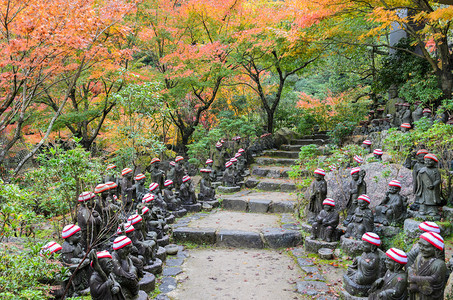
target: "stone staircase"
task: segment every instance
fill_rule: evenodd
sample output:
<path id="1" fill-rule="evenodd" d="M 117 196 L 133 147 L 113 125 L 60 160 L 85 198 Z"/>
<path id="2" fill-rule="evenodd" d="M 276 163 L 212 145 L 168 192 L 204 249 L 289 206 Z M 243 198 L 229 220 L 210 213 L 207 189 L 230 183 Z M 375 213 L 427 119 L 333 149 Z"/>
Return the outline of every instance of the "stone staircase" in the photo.
<path id="1" fill-rule="evenodd" d="M 205 299 L 283 299 L 282 294 L 290 292 L 284 299 L 328 299 L 336 299 L 329 294 L 329 288 L 325 283 L 319 269 L 305 259 L 299 251 L 303 241 L 301 225 L 294 216 L 297 201 L 296 188 L 293 181 L 287 177 L 291 167 L 296 161 L 300 147 L 309 143 L 320 144 L 326 141 L 326 135 L 305 136 L 301 140 L 292 141 L 290 145 L 282 145 L 281 149 L 264 151 L 264 155 L 255 159 L 255 163 L 251 168 L 251 175 L 246 179 L 245 186 L 249 188 L 233 194 L 217 194 L 221 207 L 210 212 L 195 213 L 180 219 L 173 225 L 173 238 L 175 242 L 180 243 L 208 246 L 210 248 L 186 250 L 188 257 L 182 265 L 182 270 L 187 264 L 188 268 L 184 282 L 170 291 L 165 290 L 171 299 L 189 299 L 196 289 L 204 294 L 213 296 Z M 265 278 L 256 282 L 251 278 L 241 278 L 241 273 L 234 273 L 246 264 L 251 264 L 255 257 L 273 257 L 270 262 L 261 261 L 258 266 L 253 267 L 256 273 L 252 277 Z M 229 279 L 230 273 L 223 274 L 223 281 L 218 274 L 215 280 L 208 276 L 209 272 L 204 266 L 213 264 L 212 268 L 228 260 L 224 268 L 229 270 L 240 277 Z M 296 280 L 288 285 L 287 280 L 271 277 L 283 273 Z M 223 282 L 228 282 L 229 292 L 223 296 Z M 292 257 L 278 249 L 293 249 Z M 218 254 L 225 251 L 225 255 L 237 257 L 234 261 Z M 191 260 L 203 259 L 204 264 L 194 264 Z M 270 286 L 275 282 L 277 286 L 267 291 L 266 286 Z M 256 253 L 241 262 L 241 257 L 246 257 L 251 253 Z M 296 282 L 297 277 L 305 280 Z M 196 278 L 204 278 L 200 283 Z M 282 261 L 275 265 L 274 261 Z"/>

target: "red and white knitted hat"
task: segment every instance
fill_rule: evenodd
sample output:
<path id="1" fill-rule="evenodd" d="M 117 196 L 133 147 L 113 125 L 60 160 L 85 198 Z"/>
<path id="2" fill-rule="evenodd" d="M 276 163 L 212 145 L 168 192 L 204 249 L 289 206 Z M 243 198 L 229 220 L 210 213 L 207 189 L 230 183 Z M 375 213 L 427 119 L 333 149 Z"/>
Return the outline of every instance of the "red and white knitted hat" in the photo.
<path id="1" fill-rule="evenodd" d="M 137 223 L 142 221 L 142 217 L 141 216 L 137 214 L 135 214 L 131 215 L 128 219 L 128 223 L 129 222 L 133 225 L 137 224 Z"/>
<path id="2" fill-rule="evenodd" d="M 235 154 L 235 158 L 237 158 L 241 156 L 242 154 L 238 152 L 238 153 Z"/>
<path id="3" fill-rule="evenodd" d="M 139 174 L 135 176 L 135 180 L 141 180 L 145 178 L 145 175 L 140 173 L 141 174 Z"/>
<path id="4" fill-rule="evenodd" d="M 383 155 L 383 151 L 380 149 L 375 149 L 373 152 L 373 154 L 378 155 Z"/>
<path id="5" fill-rule="evenodd" d="M 62 238 L 66 239 L 67 238 L 71 236 L 77 232 L 81 230 L 81 229 L 78 225 L 72 224 L 74 225 L 66 225 L 63 229 L 62 234 Z"/>
<path id="6" fill-rule="evenodd" d="M 240 153 L 242 153 L 246 151 L 242 148 L 241 148 L 237 151 Z"/>
<path id="7" fill-rule="evenodd" d="M 370 197 L 368 195 L 364 194 L 360 195 L 358 198 L 358 200 L 362 200 L 368 203 L 372 202 L 371 201 Z"/>
<path id="8" fill-rule="evenodd" d="M 147 193 L 147 195 L 146 193 L 142 199 L 142 203 L 148 203 L 154 200 L 155 199 L 155 195 L 153 194 Z"/>
<path id="9" fill-rule="evenodd" d="M 403 123 L 399 126 L 402 128 L 405 128 L 410 129 L 411 128 L 411 124 L 409 123 Z"/>
<path id="10" fill-rule="evenodd" d="M 51 242 L 50 242 L 41 247 L 40 254 L 52 254 L 56 252 L 61 250 L 63 248 L 59 244 L 53 241 Z"/>
<path id="11" fill-rule="evenodd" d="M 108 258 L 112 259 L 112 257 L 108 251 L 104 250 L 103 251 L 97 252 L 97 258 L 99 259 L 104 258 Z"/>
<path id="12" fill-rule="evenodd" d="M 175 166 L 177 164 L 173 161 L 172 160 L 169 164 L 172 166 Z"/>
<path id="13" fill-rule="evenodd" d="M 210 173 L 213 171 L 210 169 L 202 168 L 204 169 L 200 169 L 200 172 L 203 173 Z"/>
<path id="14" fill-rule="evenodd" d="M 160 159 L 158 158 L 154 158 L 152 159 L 150 164 L 154 164 L 156 162 L 160 162 Z"/>
<path id="15" fill-rule="evenodd" d="M 437 233 L 433 232 L 424 232 L 420 237 L 420 238 L 425 240 L 435 247 L 440 250 L 443 250 L 444 248 L 444 241 L 442 237 Z"/>
<path id="16" fill-rule="evenodd" d="M 119 198 L 115 195 L 112 195 L 114 201 L 117 201 L 118 199 Z"/>
<path id="17" fill-rule="evenodd" d="M 132 172 L 132 169 L 128 168 L 124 168 L 122 171 L 121 175 L 122 173 L 122 177 L 123 176 L 127 174 Z"/>
<path id="18" fill-rule="evenodd" d="M 334 165 L 330 165 L 332 166 L 329 166 L 330 171 L 338 170 L 336 169 L 338 168 Z"/>
<path id="19" fill-rule="evenodd" d="M 361 163 L 363 163 L 363 160 L 360 156 L 356 155 L 355 154 L 354 159 L 355 161 L 360 164 Z"/>
<path id="20" fill-rule="evenodd" d="M 360 172 L 360 168 L 359 167 L 356 167 L 352 168 L 350 173 L 351 175 L 355 173 Z"/>
<path id="21" fill-rule="evenodd" d="M 151 183 L 149 187 L 149 190 L 152 191 L 156 189 L 159 185 L 158 183 Z"/>
<path id="22" fill-rule="evenodd" d="M 105 183 L 108 187 L 110 189 L 116 188 L 118 185 L 114 182 L 110 181 L 106 183 Z"/>
<path id="23" fill-rule="evenodd" d="M 116 168 L 116 165 L 112 164 L 109 164 L 106 168 L 106 170 L 110 170 Z"/>
<path id="24" fill-rule="evenodd" d="M 169 179 L 167 180 L 165 180 L 164 185 L 166 187 L 167 187 L 173 184 L 173 181 Z"/>
<path id="25" fill-rule="evenodd" d="M 426 221 L 419 224 L 419 229 L 425 232 L 434 232 L 440 234 L 440 227 L 435 223 L 430 221 Z"/>
<path id="26" fill-rule="evenodd" d="M 192 178 L 190 176 L 186 175 L 184 177 L 183 175 L 182 182 L 186 182 L 190 180 Z"/>
<path id="27" fill-rule="evenodd" d="M 105 184 L 100 184 L 95 187 L 95 191 L 93 192 L 97 193 L 101 193 L 110 189 L 109 186 L 108 186 Z"/>
<path id="28" fill-rule="evenodd" d="M 234 157 L 230 159 L 230 162 L 234 162 L 233 163 L 238 161 L 237 158 Z"/>
<path id="29" fill-rule="evenodd" d="M 145 206 L 142 208 L 142 214 L 145 214 L 149 212 L 149 208 Z"/>
<path id="30" fill-rule="evenodd" d="M 402 186 L 400 181 L 396 180 L 393 180 L 389 182 L 389 186 L 393 186 L 401 188 Z"/>
<path id="31" fill-rule="evenodd" d="M 221 142 L 217 142 L 216 145 L 217 149 L 218 148 L 222 147 L 222 143 Z"/>
<path id="32" fill-rule="evenodd" d="M 230 161 L 229 161 L 225 163 L 225 167 L 227 168 L 230 167 L 233 163 Z"/>
<path id="33" fill-rule="evenodd" d="M 326 175 L 326 173 L 323 169 L 319 168 L 317 168 L 314 172 L 314 174 L 318 174 L 324 176 Z"/>
<path id="34" fill-rule="evenodd" d="M 85 192 L 84 192 L 79 195 L 78 200 L 80 202 L 84 202 L 89 200 L 95 197 L 95 194 L 91 192 L 87 192 L 89 191 Z"/>
<path id="35" fill-rule="evenodd" d="M 120 249 L 126 246 L 127 245 L 131 244 L 132 242 L 128 237 L 124 236 L 120 236 L 115 239 L 113 243 L 113 249 L 116 250 Z"/>
<path id="36" fill-rule="evenodd" d="M 128 223 L 124 223 L 123 226 L 119 226 L 118 226 L 116 234 L 119 235 L 125 233 L 129 233 L 135 230 L 135 229 L 131 223 L 127 222 Z M 124 226 L 125 232 L 123 232 L 123 231 L 122 227 L 123 228 Z"/>
<path id="37" fill-rule="evenodd" d="M 322 204 L 325 205 L 329 205 L 335 207 L 335 202 L 334 200 L 330 198 L 326 198 L 323 202 Z"/>
<path id="38" fill-rule="evenodd" d="M 213 163 L 213 160 L 211 159 L 207 159 L 206 161 L 206 165 L 207 164 Z"/>
<path id="39" fill-rule="evenodd" d="M 364 140 L 363 143 L 365 145 L 370 145 L 373 143 L 369 140 Z"/>
<path id="40" fill-rule="evenodd" d="M 436 155 L 430 153 L 424 156 L 425 159 L 428 158 L 435 161 L 436 162 L 438 162 L 438 157 L 437 159 Z"/>
<path id="41" fill-rule="evenodd" d="M 182 156 L 177 156 L 176 155 L 175 162 L 178 162 L 184 159 Z"/>
<path id="42" fill-rule="evenodd" d="M 427 108 L 425 108 L 424 110 L 423 108 L 423 113 L 431 113 L 432 112 L 431 109 Z"/>
<path id="43" fill-rule="evenodd" d="M 407 256 L 405 252 L 399 249 L 395 248 L 389 248 L 391 249 L 387 250 L 386 254 L 388 257 L 401 264 L 407 264 L 408 260 Z"/>
<path id="44" fill-rule="evenodd" d="M 416 155 L 425 154 L 425 155 L 429 153 L 428 150 L 424 149 L 421 149 L 417 151 L 416 154 Z"/>
<path id="45" fill-rule="evenodd" d="M 365 241 L 366 241 L 374 245 L 379 246 L 381 245 L 381 241 L 378 235 L 372 232 L 368 232 L 364 234 L 363 233 L 362 240 Z"/>

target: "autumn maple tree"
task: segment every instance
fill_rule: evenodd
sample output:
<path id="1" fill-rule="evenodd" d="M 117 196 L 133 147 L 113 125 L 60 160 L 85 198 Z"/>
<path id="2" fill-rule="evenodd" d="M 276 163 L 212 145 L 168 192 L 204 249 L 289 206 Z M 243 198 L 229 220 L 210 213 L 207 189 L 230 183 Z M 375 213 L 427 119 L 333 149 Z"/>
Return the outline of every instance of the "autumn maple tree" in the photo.
<path id="1" fill-rule="evenodd" d="M 114 42 L 128 34 L 129 29 L 122 24 L 124 16 L 133 11 L 135 5 L 132 1 L 112 0 L 99 1 L 89 0 L 29 0 L 23 1 L 5 0 L 0 2 L 1 33 L 0 46 L 0 75 L 2 79 L 0 83 L 1 98 L 0 113 L 0 129 L 4 145 L 0 153 L 0 163 L 4 161 L 12 147 L 23 137 L 26 122 L 32 122 L 36 112 L 43 110 L 43 103 L 52 96 L 53 113 L 49 115 L 45 127 L 33 129 L 43 131 L 41 141 L 34 146 L 30 153 L 23 158 L 16 168 L 16 172 L 22 167 L 25 161 L 32 157 L 47 139 L 56 121 L 66 109 L 67 102 L 72 96 L 82 76 L 90 77 L 89 71 L 102 65 L 109 70 L 131 56 L 130 49 L 117 49 Z"/>

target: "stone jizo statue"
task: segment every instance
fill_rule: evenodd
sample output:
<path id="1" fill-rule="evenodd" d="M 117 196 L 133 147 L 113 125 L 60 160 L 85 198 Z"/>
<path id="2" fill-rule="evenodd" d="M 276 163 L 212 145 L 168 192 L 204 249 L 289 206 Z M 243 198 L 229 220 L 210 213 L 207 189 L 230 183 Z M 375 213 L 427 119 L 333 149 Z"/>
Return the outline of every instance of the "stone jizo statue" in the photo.
<path id="1" fill-rule="evenodd" d="M 351 181 L 349 185 L 349 198 L 346 206 L 347 210 L 348 217 L 353 214 L 357 207 L 357 203 L 358 196 L 363 195 L 361 194 L 366 194 L 367 188 L 364 178 L 366 174 L 365 170 L 361 170 L 357 166 L 356 168 L 352 168 L 350 173 L 351 175 Z M 344 224 L 347 225 L 349 221 Z"/>
<path id="2" fill-rule="evenodd" d="M 324 178 L 326 174 L 323 169 L 318 168 L 314 171 L 314 175 L 315 179 L 311 186 L 310 201 L 308 206 L 308 210 L 311 215 L 311 219 L 310 217 L 311 222 L 315 221 L 316 217 L 323 208 L 323 202 L 327 195 L 327 183 Z"/>
<path id="3" fill-rule="evenodd" d="M 420 223 L 418 227 L 421 234 L 422 233 L 429 232 L 433 232 L 439 234 L 441 233 L 440 228 L 435 222 L 427 221 Z M 407 268 L 408 267 L 412 266 L 420 252 L 419 242 L 415 242 L 410 250 L 407 254 L 408 258 Z M 445 261 L 445 251 L 443 250 L 439 252 L 438 251 L 439 257 L 441 260 Z"/>
<path id="4" fill-rule="evenodd" d="M 430 153 L 425 149 L 421 149 L 416 152 L 415 157 L 416 160 L 412 168 L 413 189 L 413 193 L 416 194 L 417 185 L 418 185 L 418 180 L 417 182 L 419 172 L 425 165 L 424 160 L 424 156 Z M 420 202 L 419 197 L 416 195 L 415 196 L 414 204 L 411 207 L 412 210 L 418 210 L 420 206 Z"/>
<path id="5" fill-rule="evenodd" d="M 379 205 L 375 209 L 375 222 L 385 225 L 390 225 L 394 226 L 403 224 L 407 214 L 407 197 L 403 196 L 399 194 L 401 190 L 401 183 L 396 180 L 392 180 L 389 184 L 389 188 L 385 195 L 385 197 Z"/>
<path id="6" fill-rule="evenodd" d="M 347 226 L 345 237 L 351 237 L 358 240 L 366 232 L 372 232 L 374 229 L 374 216 L 372 212 L 369 207 L 370 202 L 370 197 L 366 195 L 362 195 L 358 197 L 358 206 L 355 211 L 352 217 L 350 222 Z"/>
<path id="7" fill-rule="evenodd" d="M 233 164 L 233 163 L 229 161 L 225 163 L 225 172 L 224 170 L 222 181 L 224 186 L 231 187 L 237 186 L 236 185 L 236 179 L 234 175 L 234 170 L 232 166 Z"/>
<path id="8" fill-rule="evenodd" d="M 96 253 L 92 252 L 90 254 L 91 261 L 91 265 L 94 270 L 91 276 L 90 281 L 90 292 L 92 300 L 125 300 L 124 296 L 122 292 L 120 284 L 116 281 L 113 275 L 113 270 L 114 266 L 112 257 L 109 252 L 104 250 Z"/>
<path id="9" fill-rule="evenodd" d="M 404 266 L 407 264 L 407 256 L 405 252 L 396 248 L 390 248 L 386 253 L 387 257 L 385 263 L 387 271 L 383 277 L 376 280 L 369 291 L 370 294 L 368 299 L 373 300 L 406 300 L 408 296 L 407 288 L 408 284 L 407 279 L 407 273 Z"/>
<path id="10" fill-rule="evenodd" d="M 311 238 L 316 239 L 318 238 L 324 241 L 332 242 L 337 240 L 336 229 L 339 223 L 339 216 L 338 211 L 335 210 L 335 201 L 327 197 L 323 202 L 323 208 L 317 216 L 315 221 L 312 226 L 312 234 Z"/>
<path id="11" fill-rule="evenodd" d="M 185 175 L 182 180 L 182 183 L 180 187 L 180 191 L 179 195 L 183 205 L 191 205 L 196 203 L 197 201 L 195 193 L 195 188 L 192 181 L 191 177 L 187 175 Z"/>
<path id="12" fill-rule="evenodd" d="M 172 211 L 176 211 L 179 210 L 181 203 L 180 199 L 176 197 L 176 196 L 173 192 L 173 181 L 171 180 L 166 180 L 164 184 L 164 192 L 163 190 L 164 196 L 164 201 L 166 202 L 168 210 Z"/>
<path id="13" fill-rule="evenodd" d="M 153 158 L 151 161 L 151 171 L 150 173 L 151 181 L 157 183 L 162 190 L 164 186 L 164 184 L 163 186 L 165 179 L 165 173 L 162 169 L 161 171 L 161 162 L 159 158 Z"/>
<path id="14" fill-rule="evenodd" d="M 419 210 L 419 214 L 422 216 L 428 215 L 429 216 L 434 217 L 438 216 L 438 209 L 442 202 L 441 195 L 441 176 L 437 166 L 438 161 L 437 157 L 433 154 L 428 154 L 424 156 L 425 167 L 420 169 L 417 175 L 417 184 L 416 193 L 415 193 L 419 200 L 420 206 Z"/>
<path id="15" fill-rule="evenodd" d="M 412 128 L 411 124 L 407 123 L 402 123 L 400 126 L 402 132 L 405 133 L 403 132 L 407 132 Z"/>
<path id="16" fill-rule="evenodd" d="M 139 292 L 139 283 L 138 270 L 134 265 L 130 257 L 130 252 L 132 248 L 132 241 L 128 237 L 124 236 L 120 236 L 114 240 L 113 247 L 114 252 L 113 252 L 112 256 L 114 268 L 113 267 L 113 272 L 115 280 L 119 283 L 124 296 L 126 300 L 131 300 L 136 298 Z"/>
<path id="17" fill-rule="evenodd" d="M 383 151 L 380 149 L 374 149 L 373 154 L 374 158 L 377 160 L 382 161 L 382 159 Z"/>
<path id="18" fill-rule="evenodd" d="M 420 252 L 415 261 L 408 271 L 409 292 L 411 295 L 411 299 L 432 300 L 442 300 L 444 296 L 444 290 L 446 282 L 447 267 L 444 260 L 440 259 L 439 252 L 444 249 L 444 240 L 439 234 L 432 232 L 425 232 L 420 237 L 419 245 L 420 249 Z"/>
<path id="19" fill-rule="evenodd" d="M 135 190 L 135 188 L 132 183 L 133 170 L 129 168 L 125 168 L 122 172 L 123 177 L 121 181 L 121 194 L 122 198 L 121 199 L 123 203 L 123 206 L 126 212 L 130 210 L 132 208 L 133 200 L 133 193 Z"/>
<path id="20" fill-rule="evenodd" d="M 362 148 L 363 148 L 368 152 L 366 153 L 371 153 L 371 148 L 372 142 L 369 140 L 364 140 L 362 144 Z"/>
<path id="21" fill-rule="evenodd" d="M 210 174 L 213 172 L 209 169 L 201 169 L 200 172 L 202 176 L 202 178 L 200 181 L 200 192 L 198 195 L 198 200 L 201 201 L 211 201 L 215 200 L 215 190 L 211 185 L 211 178 Z"/>

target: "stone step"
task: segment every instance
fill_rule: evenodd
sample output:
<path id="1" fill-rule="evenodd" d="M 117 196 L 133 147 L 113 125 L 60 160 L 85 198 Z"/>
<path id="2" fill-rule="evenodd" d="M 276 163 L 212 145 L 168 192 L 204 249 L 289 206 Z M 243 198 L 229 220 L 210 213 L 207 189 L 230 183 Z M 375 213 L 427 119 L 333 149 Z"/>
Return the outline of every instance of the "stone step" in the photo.
<path id="1" fill-rule="evenodd" d="M 273 191 L 290 192 L 297 190 L 296 184 L 295 184 L 293 180 L 288 179 L 276 178 L 265 178 L 259 179 L 259 178 L 255 180 L 259 181 L 255 188 L 259 190 L 269 191 Z M 255 179 L 253 177 L 249 179 L 251 180 Z"/>
<path id="2" fill-rule="evenodd" d="M 296 139 L 289 142 L 294 146 L 298 146 L 299 148 L 296 150 L 300 150 L 301 145 L 302 146 L 313 144 L 318 145 L 324 145 L 328 143 L 328 140 L 326 139 Z M 283 148 L 286 146 L 290 146 L 288 145 L 283 145 L 281 146 L 281 150 L 297 151 L 295 150 L 294 150 Z"/>
<path id="3" fill-rule="evenodd" d="M 322 139 L 327 140 L 329 139 L 329 135 L 325 134 L 312 134 L 314 135 L 309 135 L 301 136 L 300 139 Z"/>
<path id="4" fill-rule="evenodd" d="M 251 174 L 259 177 L 278 178 L 287 178 L 288 176 L 288 171 L 291 171 L 291 167 L 275 166 L 253 166 L 251 172 Z"/>
<path id="5" fill-rule="evenodd" d="M 182 218 L 177 223 L 173 225 L 173 237 L 176 243 L 189 242 L 199 244 L 211 245 L 219 247 L 254 248 L 283 248 L 294 247 L 303 243 L 302 236 L 299 230 L 296 230 L 298 222 L 289 214 L 265 214 L 221 211 L 217 211 L 209 214 L 203 213 L 196 214 Z"/>
<path id="6" fill-rule="evenodd" d="M 297 159 L 299 154 L 299 151 L 292 151 L 274 150 L 267 150 L 262 153 L 266 156 L 275 157 L 289 158 L 293 158 Z"/>
<path id="7" fill-rule="evenodd" d="M 263 157 L 259 157 L 255 158 L 255 163 L 259 165 L 274 165 L 291 166 L 295 164 L 296 160 L 296 159 L 285 158 L 281 158 L 269 157 L 261 156 Z"/>
<path id="8" fill-rule="evenodd" d="M 290 195 L 285 193 L 273 192 L 254 192 L 249 195 L 241 196 L 230 195 L 222 197 L 222 209 L 228 210 L 258 213 L 294 213 L 297 202 L 297 197 L 294 195 Z M 288 195 L 287 197 L 282 195 Z"/>

